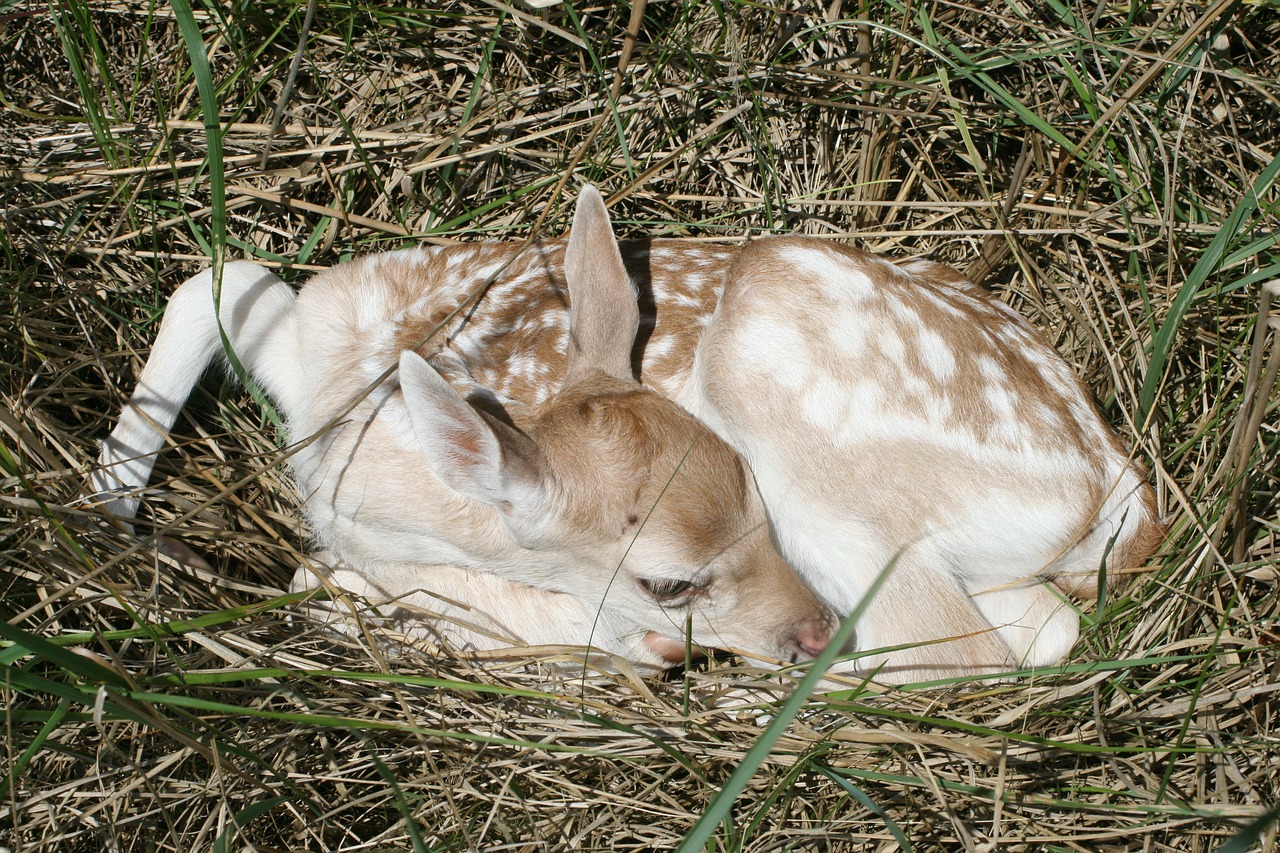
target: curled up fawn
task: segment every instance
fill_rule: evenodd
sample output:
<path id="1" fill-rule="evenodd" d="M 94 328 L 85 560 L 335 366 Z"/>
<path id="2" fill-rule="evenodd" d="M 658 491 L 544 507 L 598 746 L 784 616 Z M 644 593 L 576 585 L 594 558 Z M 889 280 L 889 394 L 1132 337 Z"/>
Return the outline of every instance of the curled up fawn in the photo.
<path id="1" fill-rule="evenodd" d="M 217 286 L 207 271 L 177 289 L 131 403 L 105 443 L 93 483 L 111 512 L 130 520 L 175 415 L 210 362 L 225 360 L 222 333 L 249 375 L 284 414 L 293 440 L 315 437 L 289 459 L 318 553 L 293 579 L 297 590 L 327 583 L 391 606 L 460 647 L 495 648 L 517 643 L 586 645 L 655 668 L 685 659 L 686 643 L 733 649 L 781 663 L 813 659 L 887 566 L 888 574 L 857 625 L 848 668 L 894 682 L 998 672 L 1060 661 L 1076 641 L 1079 618 L 1067 594 L 1088 599 L 1101 572 L 1127 569 L 1145 562 L 1161 536 L 1152 493 L 1066 363 L 1020 316 L 948 267 L 920 261 L 894 263 L 811 238 L 771 238 L 734 248 L 667 239 L 617 244 L 600 194 L 583 190 L 568 240 L 424 247 L 370 256 L 320 272 L 298 293 L 258 265 L 228 263 Z"/>

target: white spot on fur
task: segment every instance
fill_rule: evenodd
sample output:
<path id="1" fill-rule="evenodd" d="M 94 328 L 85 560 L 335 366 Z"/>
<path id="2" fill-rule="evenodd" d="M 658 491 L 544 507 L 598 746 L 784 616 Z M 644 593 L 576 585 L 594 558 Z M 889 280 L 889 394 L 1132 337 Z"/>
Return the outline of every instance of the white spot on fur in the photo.
<path id="1" fill-rule="evenodd" d="M 869 277 L 861 270 L 853 266 L 841 256 L 825 251 L 817 251 L 807 246 L 789 246 L 780 250 L 781 257 L 795 265 L 798 271 L 803 270 L 830 286 L 837 288 L 840 296 L 858 299 L 864 299 L 874 295 L 875 290 Z"/>
<path id="2" fill-rule="evenodd" d="M 830 325 L 827 329 L 829 339 L 835 344 L 841 354 L 849 356 L 849 363 L 854 363 L 864 355 L 866 347 L 867 329 L 865 323 L 861 322 L 857 312 L 850 311 L 845 313 L 838 320 Z"/>
<path id="3" fill-rule="evenodd" d="M 849 390 L 851 414 L 857 416 L 878 413 L 883 405 L 885 395 L 883 386 L 879 383 L 870 381 L 861 381 L 853 384 Z"/>
<path id="4" fill-rule="evenodd" d="M 909 330 L 919 329 L 925 327 L 919 314 L 905 302 L 899 299 L 887 299 L 887 303 L 890 310 L 902 323 Z"/>
<path id="5" fill-rule="evenodd" d="M 670 355 L 675 347 L 676 340 L 669 336 L 658 339 L 651 339 L 647 345 L 645 351 L 645 360 L 660 360 Z"/>
<path id="6" fill-rule="evenodd" d="M 1004 370 L 994 359 L 987 355 L 978 355 L 975 359 L 976 365 L 980 374 L 992 382 L 998 384 L 1007 382 L 1007 376 Z"/>
<path id="7" fill-rule="evenodd" d="M 955 356 L 950 347 L 942 337 L 931 329 L 925 328 L 920 331 L 917 341 L 920 357 L 935 378 L 942 381 L 948 380 L 954 375 L 956 366 Z"/>
<path id="8" fill-rule="evenodd" d="M 903 366 L 906 362 L 906 349 L 903 341 L 896 333 L 885 331 L 876 339 L 877 346 L 885 358 L 898 366 Z"/>
<path id="9" fill-rule="evenodd" d="M 949 396 L 944 393 L 937 393 L 927 401 L 925 408 L 926 417 L 933 428 L 943 430 L 950 429 L 950 423 L 954 415 L 954 408 Z"/>
<path id="10" fill-rule="evenodd" d="M 823 429 L 828 429 L 851 420 L 848 410 L 848 399 L 841 384 L 835 381 L 829 376 L 822 376 L 811 383 L 805 390 L 801 400 L 801 412 L 808 422 Z"/>
<path id="11" fill-rule="evenodd" d="M 983 390 L 983 397 L 988 407 L 990 414 L 989 426 L 993 435 L 999 438 L 1002 442 L 1010 443 L 1018 441 L 1019 437 L 1017 406 L 1019 400 L 1006 386 L 988 383 Z"/>

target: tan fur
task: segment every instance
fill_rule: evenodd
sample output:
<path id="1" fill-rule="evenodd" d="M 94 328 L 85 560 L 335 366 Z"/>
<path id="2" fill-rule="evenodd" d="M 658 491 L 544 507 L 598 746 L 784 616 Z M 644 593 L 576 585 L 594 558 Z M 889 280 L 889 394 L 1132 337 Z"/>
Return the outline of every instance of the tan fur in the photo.
<path id="1" fill-rule="evenodd" d="M 324 576 L 424 614 L 450 598 L 454 614 L 484 611 L 485 630 L 450 634 L 452 640 L 492 648 L 494 633 L 545 643 L 559 636 L 657 666 L 680 654 L 687 625 L 697 640 L 787 661 L 809 657 L 831 636 L 830 606 L 849 614 L 885 571 L 884 584 L 858 625 L 854 667 L 896 681 L 991 672 L 1061 660 L 1075 640 L 1079 620 L 1058 590 L 1089 598 L 1103 560 L 1114 575 L 1142 565 L 1162 537 L 1153 495 L 1071 370 L 1023 318 L 948 267 L 922 261 L 891 262 L 836 244 L 804 238 L 766 239 L 737 248 L 664 240 L 614 244 L 599 197 L 588 191 L 569 240 L 427 248 L 361 258 L 316 275 L 298 297 L 247 266 L 233 268 L 237 296 L 222 307 L 233 342 L 251 352 L 297 437 L 320 436 L 294 460 L 305 511 L 326 554 Z M 138 484 L 108 472 L 160 446 L 127 416 L 103 454 L 102 491 Z M 185 396 L 184 383 L 149 365 L 141 384 L 166 399 Z M 648 592 L 656 581 L 687 582 L 691 591 L 665 602 Z M 174 302 L 190 301 L 209 284 L 203 279 L 185 285 Z M 175 359 L 163 328 L 152 363 Z M 400 380 L 369 390 L 398 361 Z M 195 308 L 182 308 L 175 325 L 197 325 Z"/>
<path id="2" fill-rule="evenodd" d="M 510 247 L 474 247 L 366 258 L 319 274 L 297 298 L 283 284 L 250 265 L 228 265 L 222 284 L 221 323 L 248 368 L 287 416 L 293 435 L 312 437 L 291 460 L 306 514 L 324 555 L 317 575 L 301 570 L 293 586 L 300 589 L 334 581 L 396 607 L 422 611 L 425 625 L 462 644 L 485 649 L 506 636 L 589 646 L 649 666 L 664 666 L 683 654 L 685 643 L 734 646 L 777 661 L 809 660 L 827 644 L 836 618 L 796 576 L 771 544 L 765 512 L 737 453 L 684 410 L 635 381 L 630 360 L 639 325 L 639 306 L 598 195 L 590 194 L 579 207 L 573 238 L 548 250 L 560 268 L 549 266 L 541 246 L 519 257 L 494 284 L 494 296 L 513 283 L 533 287 L 531 303 L 548 310 L 512 317 L 483 331 L 503 346 L 475 347 L 476 314 L 459 315 L 441 335 L 439 327 L 512 259 Z M 180 356 L 196 343 L 211 359 L 219 330 L 210 322 L 213 282 L 206 274 L 185 284 L 171 303 L 133 405 L 104 448 L 99 490 L 117 491 L 150 462 L 159 434 L 198 374 Z M 466 402 L 476 372 L 506 345 L 538 349 L 546 332 L 558 332 L 554 367 L 509 352 L 508 369 L 523 359 L 524 377 L 549 389 L 526 400 L 507 399 L 508 383 Z M 432 615 L 479 614 L 476 630 L 445 625 Z M 766 611 L 755 607 L 756 596 L 777 604 Z M 438 372 L 421 359 L 424 352 L 441 366 Z M 129 514 L 128 498 L 115 504 Z"/>

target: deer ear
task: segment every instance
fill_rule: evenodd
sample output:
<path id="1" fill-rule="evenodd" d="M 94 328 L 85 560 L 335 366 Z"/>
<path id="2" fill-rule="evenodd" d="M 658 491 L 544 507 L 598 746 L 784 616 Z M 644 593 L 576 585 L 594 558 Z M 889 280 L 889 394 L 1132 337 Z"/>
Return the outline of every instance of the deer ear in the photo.
<path id="1" fill-rule="evenodd" d="M 580 193 L 565 255 L 565 275 L 570 297 L 570 325 L 567 381 L 593 371 L 600 371 L 615 378 L 634 381 L 631 357 L 639 322 L 637 292 L 625 269 L 603 199 L 595 187 L 587 184 Z"/>
<path id="2" fill-rule="evenodd" d="M 531 438 L 502 422 L 476 410 L 421 357 L 412 351 L 405 351 L 400 356 L 399 377 L 405 405 L 415 437 L 434 473 L 450 488 L 459 494 L 497 509 L 512 529 L 527 527 L 543 516 L 548 502 L 548 480 L 538 447 Z"/>

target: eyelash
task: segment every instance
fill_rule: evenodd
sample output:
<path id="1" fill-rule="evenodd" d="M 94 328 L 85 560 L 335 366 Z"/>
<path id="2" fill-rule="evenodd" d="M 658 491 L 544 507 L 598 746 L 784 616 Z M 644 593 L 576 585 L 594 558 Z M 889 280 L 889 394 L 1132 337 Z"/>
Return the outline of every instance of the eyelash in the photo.
<path id="1" fill-rule="evenodd" d="M 699 587 L 691 581 L 676 579 L 640 579 L 639 582 L 642 587 L 651 597 L 660 602 L 671 602 L 690 597 L 700 591 Z"/>

